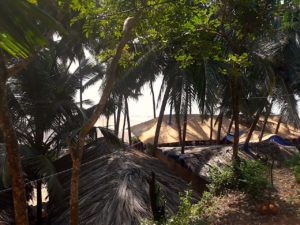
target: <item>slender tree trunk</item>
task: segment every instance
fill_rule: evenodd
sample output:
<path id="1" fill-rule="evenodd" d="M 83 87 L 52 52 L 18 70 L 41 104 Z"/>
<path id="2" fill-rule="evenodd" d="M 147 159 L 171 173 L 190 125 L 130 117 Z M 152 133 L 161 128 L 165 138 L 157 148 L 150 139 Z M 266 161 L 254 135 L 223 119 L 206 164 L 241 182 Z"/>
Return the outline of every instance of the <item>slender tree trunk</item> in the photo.
<path id="1" fill-rule="evenodd" d="M 130 119 L 129 110 L 127 97 L 125 97 L 125 107 L 127 119 L 128 132 L 129 144 L 130 145 L 132 145 L 131 134 L 131 130 Z"/>
<path id="2" fill-rule="evenodd" d="M 172 116 L 173 104 L 173 100 L 171 100 L 170 109 L 169 120 L 168 124 L 171 125 L 172 123 Z"/>
<path id="3" fill-rule="evenodd" d="M 182 140 L 181 123 L 180 119 L 181 115 L 181 101 L 182 91 L 180 90 L 179 98 L 177 102 L 176 100 L 174 103 L 175 111 L 175 116 L 176 122 L 178 133 L 179 143 L 181 147 L 182 144 Z"/>
<path id="4" fill-rule="evenodd" d="M 6 154 L 8 166 L 9 173 L 11 178 L 12 190 L 14 207 L 14 211 L 15 221 L 16 225 L 28 225 L 28 217 L 26 199 L 24 182 L 20 156 L 19 157 L 18 144 L 16 134 L 13 125 L 8 104 L 7 99 L 7 91 L 6 82 L 9 76 L 3 57 L 0 60 L 0 116 L 0 128 L 2 131 L 4 141 L 6 149 Z"/>
<path id="5" fill-rule="evenodd" d="M 156 107 L 155 98 L 153 86 L 152 81 L 150 81 L 150 88 L 152 96 L 153 110 L 153 115 L 155 119 L 156 117 Z"/>
<path id="6" fill-rule="evenodd" d="M 42 224 L 42 181 L 38 180 L 37 183 L 36 190 L 37 188 L 37 224 L 40 225 Z"/>
<path id="7" fill-rule="evenodd" d="M 278 133 L 281 123 L 282 119 L 282 115 L 281 117 L 280 115 L 279 120 L 277 124 L 276 131 L 275 129 L 275 134 L 279 134 Z"/>
<path id="8" fill-rule="evenodd" d="M 132 29 L 137 22 L 142 12 L 142 10 L 137 13 L 135 17 L 128 18 L 131 21 L 127 21 L 127 27 L 125 27 L 123 35 L 116 48 L 116 52 L 112 59 L 111 63 L 108 67 L 106 74 L 106 81 L 101 98 L 96 106 L 95 110 L 92 115 L 88 120 L 82 127 L 79 134 L 78 142 L 74 143 L 73 139 L 68 141 L 73 164 L 72 169 L 71 183 L 70 192 L 70 225 L 78 225 L 79 218 L 79 214 L 78 210 L 79 208 L 78 204 L 79 196 L 79 183 L 80 169 L 81 161 L 85 143 L 85 139 L 87 135 L 97 121 L 99 117 L 104 110 L 109 99 L 111 93 L 115 85 L 116 79 L 117 77 L 118 63 L 121 57 L 123 49 L 126 44 L 130 38 Z"/>
<path id="9" fill-rule="evenodd" d="M 218 127 L 217 136 L 217 144 L 219 145 L 220 144 L 221 136 L 222 125 L 223 119 L 223 114 L 222 111 L 219 115 Z"/>
<path id="10" fill-rule="evenodd" d="M 115 130 L 116 122 L 116 112 L 115 110 L 113 115 L 114 117 L 114 128 Z"/>
<path id="11" fill-rule="evenodd" d="M 79 78 L 80 86 L 79 92 L 80 98 L 80 108 L 82 111 L 83 107 L 83 82 L 81 74 L 81 58 L 79 58 L 79 72 L 80 80 Z"/>
<path id="12" fill-rule="evenodd" d="M 157 147 L 160 133 L 160 130 L 163 119 L 165 108 L 169 97 L 169 93 L 171 89 L 171 85 L 168 85 L 165 91 L 161 106 L 161 107 L 159 115 L 157 122 L 153 145 L 154 145 L 154 149 L 158 148 Z"/>
<path id="13" fill-rule="evenodd" d="M 42 183 L 41 181 L 37 181 L 37 187 L 36 185 L 37 191 L 37 204 L 36 209 L 37 223 L 38 225 L 42 224 Z M 36 127 L 35 142 L 36 146 L 39 151 L 40 154 L 45 154 L 45 153 L 43 149 L 44 138 L 44 134 L 42 126 L 40 126 L 38 121 L 34 122 L 38 125 Z"/>
<path id="14" fill-rule="evenodd" d="M 235 127 L 234 132 L 233 153 L 232 158 L 234 163 L 239 161 L 238 160 L 239 141 L 239 79 L 237 74 L 234 74 L 231 79 L 232 97 L 233 118 Z"/>
<path id="15" fill-rule="evenodd" d="M 213 136 L 213 126 L 214 128 L 213 124 L 214 114 L 213 105 L 211 109 L 210 124 L 210 143 L 212 146 L 213 142 L 212 138 Z"/>
<path id="16" fill-rule="evenodd" d="M 122 142 L 124 143 L 125 129 L 126 124 L 127 112 L 125 108 L 125 111 L 123 115 L 124 115 L 123 121 L 122 136 Z"/>
<path id="17" fill-rule="evenodd" d="M 184 112 L 183 131 L 182 137 L 181 150 L 181 154 L 184 154 L 185 146 L 186 137 L 187 121 L 188 108 L 189 102 L 189 89 L 190 88 L 186 87 L 186 99 Z"/>
<path id="18" fill-rule="evenodd" d="M 249 143 L 252 136 L 253 132 L 254 131 L 258 121 L 259 121 L 260 116 L 263 109 L 263 108 L 259 109 L 258 109 L 255 116 L 254 121 L 252 123 L 247 136 L 245 143 L 247 145 Z"/>
<path id="19" fill-rule="evenodd" d="M 232 115 L 231 119 L 228 129 L 227 134 L 230 134 L 231 132 L 232 127 L 233 123 L 233 117 Z"/>
<path id="20" fill-rule="evenodd" d="M 264 118 L 264 121 L 261 131 L 259 138 L 259 142 L 261 142 L 263 137 L 266 125 L 268 121 L 269 115 L 270 115 L 274 99 L 273 101 L 272 99 L 271 103 L 266 112 L 266 114 Z"/>
<path id="21" fill-rule="evenodd" d="M 192 95 L 193 94 L 189 93 L 189 113 L 191 116 L 192 112 Z"/>
<path id="22" fill-rule="evenodd" d="M 119 133 L 120 123 L 122 108 L 123 97 L 121 94 L 119 97 L 118 106 L 117 106 L 118 108 L 116 121 L 115 128 L 115 134 L 117 137 Z"/>
<path id="23" fill-rule="evenodd" d="M 107 118 L 106 127 L 108 130 L 109 126 L 109 122 L 110 116 L 105 117 Z"/>

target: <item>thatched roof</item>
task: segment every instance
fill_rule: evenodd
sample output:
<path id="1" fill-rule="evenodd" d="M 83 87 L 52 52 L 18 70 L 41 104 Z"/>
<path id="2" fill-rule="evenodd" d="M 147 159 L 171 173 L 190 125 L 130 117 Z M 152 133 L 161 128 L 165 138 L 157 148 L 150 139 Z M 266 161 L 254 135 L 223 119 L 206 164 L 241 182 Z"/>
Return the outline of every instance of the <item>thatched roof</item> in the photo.
<path id="1" fill-rule="evenodd" d="M 227 165 L 231 165 L 232 159 L 232 145 L 216 145 L 214 146 L 190 146 L 185 148 L 185 154 L 181 154 L 181 147 L 161 147 L 159 151 L 160 151 L 165 155 L 171 160 L 174 160 L 191 170 L 195 174 L 208 181 L 209 172 L 212 167 L 217 167 L 221 168 Z M 279 145 L 275 143 L 254 143 L 250 145 L 252 155 L 241 150 L 239 152 L 239 156 L 244 159 L 249 158 L 253 158 L 254 155 L 256 155 L 263 158 L 272 155 L 276 161 L 283 163 L 287 159 L 288 159 L 293 155 L 299 152 L 296 147 L 290 146 L 291 147 L 283 146 Z"/>
<path id="2" fill-rule="evenodd" d="M 184 181 L 173 173 L 162 163 L 158 160 L 135 150 L 119 150 L 112 152 L 107 144 L 103 143 L 96 148 L 92 148 L 85 151 L 83 158 L 83 163 L 101 157 L 92 163 L 82 167 L 80 179 L 79 201 L 80 219 L 80 224 L 83 225 L 89 224 L 94 225 L 132 225 L 139 224 L 144 218 L 152 218 L 149 195 L 148 192 L 149 186 L 147 181 L 152 170 L 156 174 L 157 182 L 166 200 L 166 209 L 169 213 L 173 213 L 177 210 L 178 204 L 178 193 L 189 188 Z M 50 216 L 52 224 L 56 225 L 69 224 L 69 195 L 70 173 L 60 176 L 65 193 L 62 201 Z M 56 163 L 59 170 L 68 169 L 71 165 L 71 161 L 69 156 L 65 156 Z"/>
<path id="3" fill-rule="evenodd" d="M 199 141 L 197 140 L 205 141 L 210 139 L 210 118 L 202 119 L 200 115 L 188 115 L 187 132 L 186 137 L 186 141 Z M 156 129 L 157 119 L 153 119 L 131 127 L 132 133 L 142 142 L 145 144 L 149 143 L 153 143 Z M 169 122 L 169 115 L 165 115 L 162 122 L 158 144 L 163 144 L 179 142 L 178 134 L 174 116 L 173 116 L 171 125 Z M 289 139 L 295 139 L 300 137 L 300 131 L 289 125 L 281 123 L 280 128 L 278 134 L 284 138 Z M 270 116 L 265 130 L 263 140 L 267 139 L 274 134 L 279 118 L 278 116 Z M 261 117 L 253 134 L 250 142 L 258 142 L 260 133 L 263 123 L 263 117 Z M 230 122 L 230 119 L 224 117 L 223 119 L 221 133 L 221 138 L 224 138 L 227 134 Z M 240 142 L 245 141 L 249 129 L 244 123 L 239 126 L 239 130 L 244 133 L 240 138 Z M 213 126 L 213 140 L 216 140 L 217 134 L 218 125 Z M 216 122 L 217 116 L 213 117 L 213 125 Z M 233 132 L 234 125 L 232 129 Z"/>

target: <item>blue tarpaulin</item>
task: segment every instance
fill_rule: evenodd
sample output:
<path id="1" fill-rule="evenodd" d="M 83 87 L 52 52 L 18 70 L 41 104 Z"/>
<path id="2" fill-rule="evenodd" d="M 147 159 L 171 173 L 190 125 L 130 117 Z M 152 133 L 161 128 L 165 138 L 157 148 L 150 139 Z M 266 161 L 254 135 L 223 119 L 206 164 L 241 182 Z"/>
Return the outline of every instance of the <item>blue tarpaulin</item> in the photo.
<path id="1" fill-rule="evenodd" d="M 272 142 L 274 142 L 279 144 L 281 145 L 288 146 L 292 146 L 293 144 L 289 141 L 284 139 L 278 135 L 274 135 L 272 136 L 265 141 Z"/>

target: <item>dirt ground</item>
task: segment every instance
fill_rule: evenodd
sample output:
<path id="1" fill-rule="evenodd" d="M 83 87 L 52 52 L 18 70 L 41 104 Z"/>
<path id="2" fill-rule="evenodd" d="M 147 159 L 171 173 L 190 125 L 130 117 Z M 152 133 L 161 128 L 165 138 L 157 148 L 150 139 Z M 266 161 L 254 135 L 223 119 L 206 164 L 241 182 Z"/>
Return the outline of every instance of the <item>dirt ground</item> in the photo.
<path id="1" fill-rule="evenodd" d="M 276 204 L 279 208 L 277 215 L 262 215 L 261 207 L 269 201 L 262 201 L 261 203 L 250 201 L 246 198 L 245 194 L 238 192 L 231 192 L 220 198 L 217 203 L 216 210 L 214 210 L 215 214 L 211 216 L 213 225 L 300 225 L 300 185 L 296 183 L 295 179 L 291 171 L 286 168 L 276 168 L 274 171 L 274 186 L 275 190 L 272 196 L 272 202 Z"/>

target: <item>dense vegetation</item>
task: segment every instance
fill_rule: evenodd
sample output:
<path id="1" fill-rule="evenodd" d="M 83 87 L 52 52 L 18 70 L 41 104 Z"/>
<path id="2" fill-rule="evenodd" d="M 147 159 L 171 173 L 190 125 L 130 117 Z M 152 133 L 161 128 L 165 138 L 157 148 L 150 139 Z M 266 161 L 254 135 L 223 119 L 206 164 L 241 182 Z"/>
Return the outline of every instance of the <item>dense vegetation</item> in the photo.
<path id="1" fill-rule="evenodd" d="M 256 186 L 252 189 L 244 189 L 250 194 L 267 185 L 264 179 L 257 176 L 264 168 L 251 162 L 238 164 L 239 126 L 240 115 L 253 121 L 246 143 L 250 140 L 253 130 L 260 116 L 269 117 L 273 104 L 280 110 L 279 126 L 282 120 L 300 127 L 300 121 L 297 108 L 297 97 L 300 91 L 299 66 L 300 53 L 299 38 L 299 0 L 175 0 L 171 1 L 163 0 L 80 0 L 0 0 L 0 139 L 5 145 L 5 154 L 2 158 L 1 189 L 12 187 L 15 221 L 17 225 L 28 225 L 27 206 L 27 195 L 25 189 L 25 180 L 35 180 L 55 173 L 52 163 L 65 149 L 69 150 L 73 163 L 70 193 L 71 225 L 78 225 L 78 193 L 80 166 L 85 145 L 95 142 L 93 133 L 95 124 L 101 115 L 108 119 L 113 115 L 115 119 L 115 135 L 119 132 L 121 114 L 123 111 L 130 129 L 128 98 L 138 98 L 144 85 L 150 85 L 153 94 L 152 85 L 159 75 L 163 76 L 159 98 L 161 103 L 153 149 L 157 146 L 162 118 L 167 102 L 174 108 L 183 154 L 185 149 L 187 114 L 193 102 L 197 104 L 201 113 L 208 117 L 217 114 L 220 128 L 223 116 L 231 117 L 234 124 L 233 161 L 234 167 L 224 172 L 229 180 L 218 180 L 224 177 L 216 173 L 213 177 L 218 185 L 215 191 L 231 184 L 229 179 L 237 179 L 238 170 L 242 173 L 237 184 L 243 188 L 253 187 L 242 182 L 253 182 Z M 100 101 L 95 105 L 90 106 L 90 101 L 83 99 L 83 91 L 102 79 Z M 60 188 L 55 176 L 43 180 L 48 186 L 51 201 L 56 198 Z M 37 221 L 41 220 L 41 190 L 42 180 L 36 184 L 38 195 Z M 189 205 L 183 207 L 179 213 L 186 214 L 185 210 L 192 210 Z M 75 72 L 69 69 L 75 62 L 79 65 Z M 169 224 L 178 224 L 176 215 Z M 80 101 L 76 102 L 75 95 L 79 91 Z M 156 100 L 153 96 L 153 107 L 157 106 Z M 25 170 L 27 177 L 22 176 Z M 295 166 L 296 174 L 299 168 Z"/>

